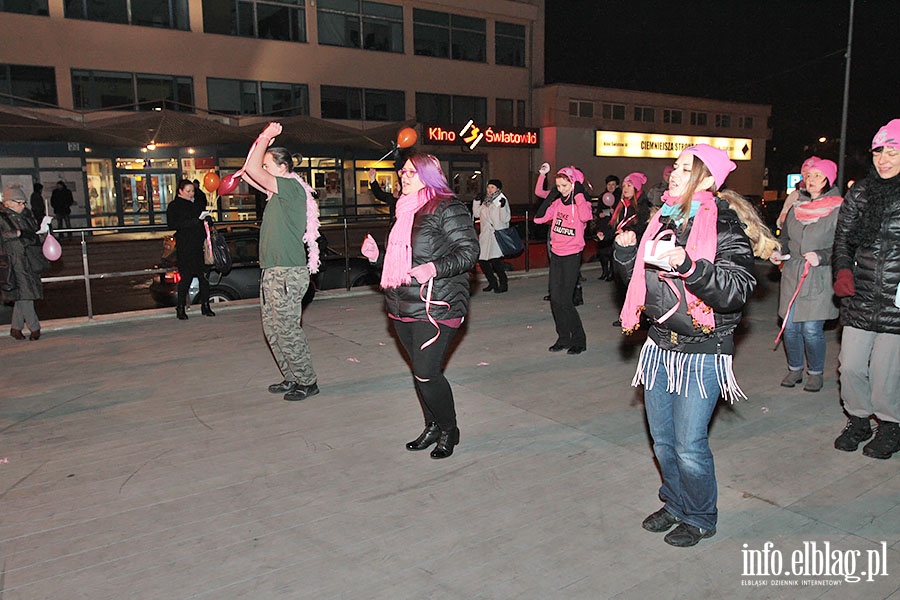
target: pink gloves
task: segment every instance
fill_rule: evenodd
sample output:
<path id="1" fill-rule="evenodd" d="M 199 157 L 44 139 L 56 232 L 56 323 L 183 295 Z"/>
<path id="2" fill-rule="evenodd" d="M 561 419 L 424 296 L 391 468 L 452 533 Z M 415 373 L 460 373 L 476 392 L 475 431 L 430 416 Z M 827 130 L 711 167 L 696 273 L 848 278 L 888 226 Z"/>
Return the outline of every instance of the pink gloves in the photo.
<path id="1" fill-rule="evenodd" d="M 373 263 L 377 261 L 380 252 L 377 244 L 370 234 L 367 235 L 362 244 L 361 252 L 369 261 Z"/>
<path id="2" fill-rule="evenodd" d="M 852 271 L 849 269 L 842 269 L 837 272 L 833 288 L 835 294 L 839 297 L 849 297 L 855 295 L 855 286 Z"/>
<path id="3" fill-rule="evenodd" d="M 410 275 L 420 283 L 424 283 L 433 278 L 434 278 L 437 272 L 434 263 L 430 262 L 415 267 L 410 270 Z"/>

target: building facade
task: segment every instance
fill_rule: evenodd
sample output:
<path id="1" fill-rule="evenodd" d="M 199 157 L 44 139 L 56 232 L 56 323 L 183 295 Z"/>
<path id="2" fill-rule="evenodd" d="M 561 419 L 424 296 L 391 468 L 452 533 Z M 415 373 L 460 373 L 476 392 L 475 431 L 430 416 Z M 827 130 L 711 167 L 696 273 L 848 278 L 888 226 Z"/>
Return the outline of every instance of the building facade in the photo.
<path id="1" fill-rule="evenodd" d="M 164 223 L 165 206 L 179 178 L 199 179 L 212 170 L 220 177 L 240 167 L 250 143 L 194 143 L 190 133 L 170 141 L 153 139 L 155 124 L 142 133 L 137 113 L 187 114 L 246 132 L 262 128 L 267 121 L 306 118 L 320 122 L 315 143 L 295 138 L 290 149 L 304 155 L 301 171 L 319 191 L 324 218 L 379 211 L 367 190 L 370 166 L 389 189 L 398 185 L 391 158 L 378 161 L 391 147 L 386 131 L 420 123 L 457 132 L 471 120 L 472 128 L 519 131 L 531 126 L 532 90 L 543 83 L 544 0 L 411 0 L 36 0 L 0 3 L 0 109 L 7 109 L 4 124 L 19 116 L 25 124 L 36 114 L 54 124 L 72 122 L 72 130 L 46 141 L 35 126 L 31 141 L 0 135 L 0 180 L 44 182 L 47 197 L 55 181 L 66 181 L 77 197 L 73 225 L 118 225 Z M 502 177 L 528 171 L 531 150 L 518 145 L 470 146 L 466 143 L 425 145 L 420 124 L 419 148 L 439 154 L 454 187 L 465 200 L 474 196 L 488 176 Z M 256 218 L 250 190 L 242 186 L 234 196 L 223 198 L 222 218 Z M 108 123 L 123 115 L 118 144 Z M 88 141 L 100 126 L 109 134 L 99 144 Z M 529 183 L 521 181 L 521 196 Z"/>

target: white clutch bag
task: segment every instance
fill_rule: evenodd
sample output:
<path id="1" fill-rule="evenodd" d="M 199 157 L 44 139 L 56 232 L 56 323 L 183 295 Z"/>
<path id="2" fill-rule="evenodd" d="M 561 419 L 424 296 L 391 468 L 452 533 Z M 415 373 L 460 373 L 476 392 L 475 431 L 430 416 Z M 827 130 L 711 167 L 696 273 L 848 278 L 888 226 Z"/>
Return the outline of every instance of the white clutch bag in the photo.
<path id="1" fill-rule="evenodd" d="M 675 248 L 675 241 L 672 239 L 657 239 L 649 241 L 645 246 L 643 258 L 646 265 L 651 265 L 662 270 L 669 271 L 674 270 L 669 263 L 667 258 L 660 258 L 661 255 Z"/>

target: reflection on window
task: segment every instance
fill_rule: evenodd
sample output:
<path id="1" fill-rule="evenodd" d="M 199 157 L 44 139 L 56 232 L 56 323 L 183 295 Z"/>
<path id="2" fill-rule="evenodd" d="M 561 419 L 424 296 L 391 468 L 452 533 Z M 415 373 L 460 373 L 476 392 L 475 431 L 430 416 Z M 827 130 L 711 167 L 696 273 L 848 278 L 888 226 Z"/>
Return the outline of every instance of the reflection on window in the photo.
<path id="1" fill-rule="evenodd" d="M 413 9 L 414 27 L 414 51 L 416 55 L 430 56 L 477 62 L 486 62 L 486 21 L 482 19 L 419 9 Z"/>
<path id="2" fill-rule="evenodd" d="M 48 9 L 48 0 L 0 0 L 0 12 L 6 12 L 35 15 L 41 15 L 45 16 L 49 14 Z"/>
<path id="3" fill-rule="evenodd" d="M 58 106 L 58 102 L 54 67 L 48 67 L 20 65 L 0 64 L 0 103 L 21 106 L 34 106 L 49 105 Z"/>
<path id="4" fill-rule="evenodd" d="M 298 42 L 307 42 L 305 0 L 203 0 L 203 19 L 205 32 L 256 38 Z"/>
<path id="5" fill-rule="evenodd" d="M 354 88 L 334 86 L 322 86 L 321 93 L 322 118 L 357 120 L 363 119 L 373 121 L 401 121 L 405 119 L 405 95 L 404 91 Z"/>
<path id="6" fill-rule="evenodd" d="M 72 79 L 74 108 L 81 110 L 109 109 L 132 110 L 154 110 L 162 108 L 184 112 L 193 112 L 193 82 L 191 77 L 166 75 L 138 74 L 123 72 L 80 70 L 72 69 Z"/>
<path id="7" fill-rule="evenodd" d="M 208 78 L 207 84 L 209 111 L 237 115 L 252 115 L 259 114 L 275 116 L 309 115 L 308 85 L 301 84 Z"/>
<path id="8" fill-rule="evenodd" d="M 482 97 L 476 97 L 436 94 L 416 93 L 416 120 L 422 123 L 432 123 L 456 125 L 463 125 L 470 119 L 480 123 L 487 123 L 487 99 Z"/>
<path id="9" fill-rule="evenodd" d="M 495 62 L 499 65 L 505 65 L 521 67 L 525 67 L 526 38 L 525 27 L 521 25 L 499 22 L 495 22 Z"/>
<path id="10" fill-rule="evenodd" d="M 320 44 L 398 53 L 403 53 L 403 11 L 401 6 L 361 0 L 317 0 L 317 21 Z"/>
<path id="11" fill-rule="evenodd" d="M 155 27 L 184 30 L 189 30 L 188 0 L 64 0 L 64 14 L 67 18 Z"/>

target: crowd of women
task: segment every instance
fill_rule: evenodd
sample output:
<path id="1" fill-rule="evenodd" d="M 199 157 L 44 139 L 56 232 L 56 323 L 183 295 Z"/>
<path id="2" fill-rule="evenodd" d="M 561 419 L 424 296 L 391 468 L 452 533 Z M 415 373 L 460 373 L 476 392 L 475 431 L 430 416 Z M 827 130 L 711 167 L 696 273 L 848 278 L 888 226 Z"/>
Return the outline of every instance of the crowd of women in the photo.
<path id="1" fill-rule="evenodd" d="M 719 398 L 733 401 L 746 397 L 733 372 L 734 334 L 756 285 L 753 270 L 755 257 L 781 266 L 780 315 L 788 370 L 780 385 L 818 392 L 825 378 L 825 322 L 840 315 L 843 333 L 839 358 L 840 396 L 849 421 L 834 443 L 838 450 L 853 451 L 865 440 L 864 455 L 885 459 L 900 450 L 900 231 L 900 118 L 879 129 L 871 144 L 873 168 L 842 197 L 835 163 L 814 156 L 803 164 L 803 188 L 792 195 L 780 219 L 780 236 L 775 238 L 746 199 L 724 186 L 735 165 L 724 151 L 702 144 L 686 148 L 674 162 L 657 211 L 642 211 L 639 200 L 648 177 L 640 172 L 624 177 L 620 202 L 593 235 L 612 242 L 614 263 L 627 288 L 620 314 L 622 331 L 629 334 L 644 326 L 648 330 L 632 383 L 643 386 L 646 417 L 662 481 L 658 494 L 664 505 L 642 521 L 643 529 L 662 534 L 669 545 L 687 547 L 715 534 L 718 518 L 715 467 L 708 441 L 709 423 Z M 367 235 L 360 251 L 381 269 L 386 312 L 409 360 L 425 429 L 405 447 L 441 459 L 451 456 L 461 440 L 452 388 L 443 371 L 451 345 L 468 313 L 470 295 L 469 272 L 479 263 L 489 283 L 485 291 L 507 292 L 508 283 L 493 232 L 509 225 L 510 211 L 499 180 L 490 180 L 485 197 L 473 204 L 473 215 L 481 220 L 481 237 L 475 231 L 472 212 L 455 197 L 436 156 L 410 151 L 399 171 L 402 189 L 395 202 L 395 219 L 384 244 Z M 543 198 L 533 222 L 549 224 L 550 303 L 557 336 L 549 351 L 579 354 L 587 349 L 586 335 L 573 299 L 580 274 L 587 225 L 593 218 L 583 172 L 572 165 L 557 169 L 554 189 L 542 191 L 550 167 L 544 163 L 537 188 Z M 304 183 L 290 171 L 290 154 L 271 146 L 282 127 L 270 123 L 250 152 L 245 172 L 277 203 L 298 205 L 295 231 L 307 241 L 318 233 L 314 202 Z M 305 336 L 297 343 L 300 367 L 291 367 L 282 336 L 273 325 L 265 333 L 286 380 L 269 388 L 294 401 L 318 393 Z M 23 261 L 17 258 L 37 238 L 38 228 L 25 207 L 24 194 L 5 190 L 0 224 L 5 249 L 18 276 Z M 23 270 L 19 296 L 3 295 L 24 305 L 14 318 L 12 336 L 20 339 L 23 320 L 36 340 L 40 330 L 29 303 L 40 296 L 40 283 Z M 190 181 L 178 189 L 185 218 L 177 220 L 181 235 L 201 231 L 202 207 L 191 205 Z M 272 320 L 299 328 L 299 309 L 280 314 L 273 290 L 290 287 L 289 282 L 266 288 Z M 266 269 L 305 273 L 300 290 L 318 259 L 303 255 L 282 265 L 274 258 Z"/>

